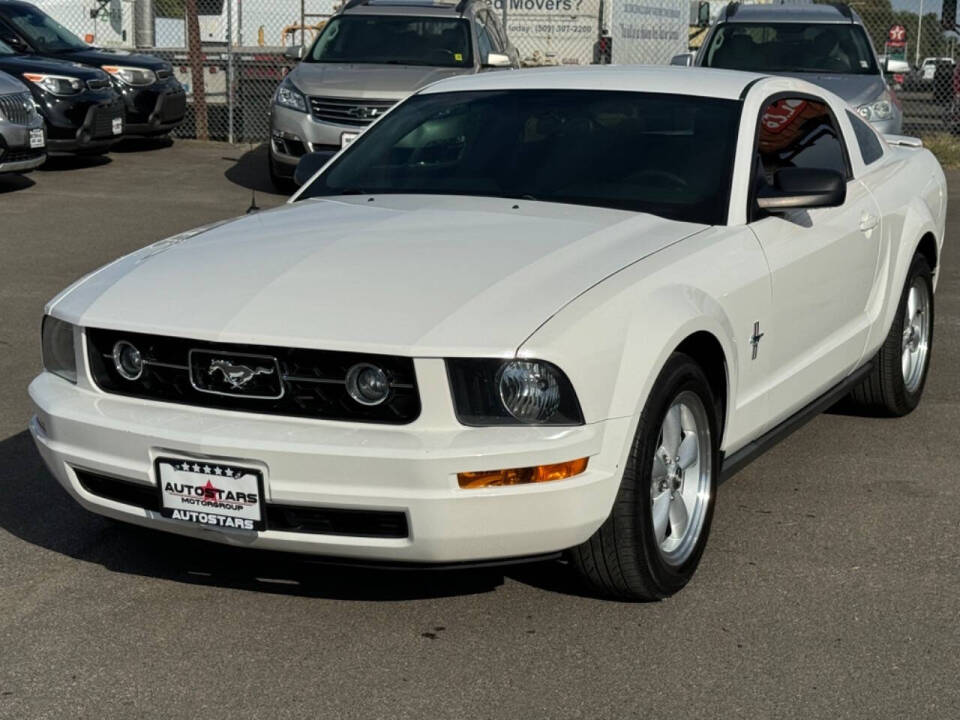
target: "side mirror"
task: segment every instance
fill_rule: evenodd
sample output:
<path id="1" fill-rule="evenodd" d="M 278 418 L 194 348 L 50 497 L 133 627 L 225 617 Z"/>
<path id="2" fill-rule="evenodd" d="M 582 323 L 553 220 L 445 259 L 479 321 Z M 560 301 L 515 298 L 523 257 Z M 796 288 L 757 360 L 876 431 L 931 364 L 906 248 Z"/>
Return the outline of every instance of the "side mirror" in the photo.
<path id="1" fill-rule="evenodd" d="M 757 204 L 759 208 L 771 212 L 801 208 L 820 208 L 841 206 L 845 200 L 846 183 L 842 174 L 834 170 L 805 168 L 782 168 L 775 173 L 773 187 L 767 186 L 758 191 Z"/>
<path id="2" fill-rule="evenodd" d="M 336 153 L 336 151 L 329 150 L 308 153 L 302 156 L 299 161 L 294 173 L 294 181 L 297 186 L 302 186 L 308 182 Z"/>
<path id="3" fill-rule="evenodd" d="M 697 11 L 697 26 L 701 28 L 707 28 L 710 24 L 710 3 L 705 1 L 699 3 Z"/>
<path id="4" fill-rule="evenodd" d="M 692 66 L 694 59 L 694 53 L 684 53 L 682 54 L 675 55 L 671 58 L 670 65 L 679 66 Z"/>
<path id="5" fill-rule="evenodd" d="M 284 54 L 286 59 L 298 61 L 303 59 L 305 53 L 305 47 L 298 45 L 286 47 Z"/>
<path id="6" fill-rule="evenodd" d="M 489 53 L 486 57 L 484 63 L 483 62 L 484 67 L 491 67 L 495 68 L 502 67 L 510 67 L 512 64 L 509 55 L 496 53 Z"/>

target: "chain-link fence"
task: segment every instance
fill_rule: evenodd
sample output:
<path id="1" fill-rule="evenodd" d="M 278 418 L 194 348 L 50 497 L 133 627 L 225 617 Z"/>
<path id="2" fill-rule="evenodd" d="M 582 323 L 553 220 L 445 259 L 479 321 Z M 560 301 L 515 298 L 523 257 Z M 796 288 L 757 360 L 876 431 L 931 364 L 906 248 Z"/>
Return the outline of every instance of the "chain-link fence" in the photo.
<path id="1" fill-rule="evenodd" d="M 270 104 L 277 85 L 296 63 L 297 49 L 311 45 L 330 17 L 340 9 L 342 0 L 32 0 L 62 24 L 93 45 L 145 51 L 168 59 L 188 93 L 188 118 L 176 132 L 180 136 L 240 142 L 268 139 Z M 667 64 L 675 55 L 698 50 L 726 2 L 689 0 L 493 0 L 494 10 L 518 50 L 522 66 L 615 63 Z M 958 35 L 952 30 L 957 0 L 855 0 L 850 6 L 860 16 L 891 90 L 889 102 L 902 108 L 904 132 L 923 135 L 955 129 L 955 98 L 960 92 L 960 78 L 955 80 Z M 825 52 L 834 53 L 837 64 L 866 62 L 854 58 L 856 49 L 840 43 Z M 801 52 L 792 61 L 802 63 Z"/>

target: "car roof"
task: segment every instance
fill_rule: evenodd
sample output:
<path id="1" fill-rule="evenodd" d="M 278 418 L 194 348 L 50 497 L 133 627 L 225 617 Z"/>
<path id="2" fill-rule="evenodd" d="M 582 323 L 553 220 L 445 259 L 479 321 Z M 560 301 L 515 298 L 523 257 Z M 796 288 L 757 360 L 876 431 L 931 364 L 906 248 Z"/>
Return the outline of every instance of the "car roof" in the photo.
<path id="1" fill-rule="evenodd" d="M 340 14 L 405 15 L 456 17 L 467 14 L 476 9 L 476 6 L 489 6 L 488 0 L 346 0 Z"/>
<path id="2" fill-rule="evenodd" d="M 700 96 L 727 99 L 739 99 L 750 83 L 766 77 L 762 74 L 709 68 L 653 65 L 594 65 L 590 66 L 568 66 L 524 69 L 510 72 L 496 72 L 445 79 L 429 86 L 424 92 L 440 92 L 482 90 L 536 89 L 611 90 Z"/>
<path id="3" fill-rule="evenodd" d="M 729 3 L 721 13 L 719 21 L 733 23 L 767 22 L 808 23 L 863 24 L 858 14 L 845 4 L 751 4 Z"/>

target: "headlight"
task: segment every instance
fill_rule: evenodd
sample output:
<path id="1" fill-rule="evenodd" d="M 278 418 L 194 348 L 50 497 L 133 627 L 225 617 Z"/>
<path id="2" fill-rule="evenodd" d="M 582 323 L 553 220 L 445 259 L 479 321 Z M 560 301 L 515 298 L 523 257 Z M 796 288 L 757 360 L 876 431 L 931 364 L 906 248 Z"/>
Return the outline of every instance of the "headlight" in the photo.
<path id="1" fill-rule="evenodd" d="M 300 91 L 296 89 L 288 79 L 284 79 L 278 88 L 275 98 L 275 104 L 305 113 L 308 112 L 306 98 Z"/>
<path id="2" fill-rule="evenodd" d="M 77 383 L 77 370 L 74 340 L 74 327 L 70 324 L 57 319 L 51 316 L 45 316 L 42 325 L 42 357 L 45 370 L 73 383 Z"/>
<path id="3" fill-rule="evenodd" d="M 157 79 L 155 72 L 149 69 L 123 66 L 117 66 L 107 65 L 101 67 L 104 71 L 128 85 L 135 86 L 147 86 L 153 84 Z"/>
<path id="4" fill-rule="evenodd" d="M 889 119 L 893 116 L 893 105 L 889 98 L 889 94 L 885 93 L 879 101 L 862 105 L 858 109 L 859 114 L 868 122 L 881 121 Z"/>
<path id="5" fill-rule="evenodd" d="M 462 424 L 473 426 L 523 424 L 542 425 L 577 425 L 583 423 L 583 415 L 571 384 L 562 371 L 551 363 L 535 360 L 448 359 L 447 364 L 456 413 Z"/>
<path id="6" fill-rule="evenodd" d="M 24 73 L 22 77 L 38 86 L 50 93 L 59 96 L 68 96 L 77 94 L 83 89 L 84 85 L 83 81 L 74 77 L 48 74 L 32 73 Z"/>

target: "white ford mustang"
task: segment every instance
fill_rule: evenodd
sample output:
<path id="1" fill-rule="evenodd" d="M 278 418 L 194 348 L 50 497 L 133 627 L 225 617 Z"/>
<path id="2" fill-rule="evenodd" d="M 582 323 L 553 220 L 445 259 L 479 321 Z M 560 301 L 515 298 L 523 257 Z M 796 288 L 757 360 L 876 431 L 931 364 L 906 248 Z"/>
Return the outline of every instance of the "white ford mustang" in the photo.
<path id="1" fill-rule="evenodd" d="M 845 395 L 871 413 L 906 414 L 920 401 L 930 357 L 934 296 L 946 211 L 945 179 L 934 157 L 910 138 L 881 138 L 837 97 L 797 79 L 684 68 L 611 67 L 487 74 L 433 84 L 387 114 L 320 170 L 287 206 L 174 237 L 133 253 L 85 277 L 49 303 L 43 325 L 44 372 L 29 387 L 37 411 L 30 431 L 53 474 L 82 506 L 112 518 L 224 543 L 378 562 L 452 564 L 566 554 L 585 579 L 601 592 L 625 598 L 664 598 L 684 586 L 695 570 L 707 540 L 718 484 L 805 420 Z"/>

